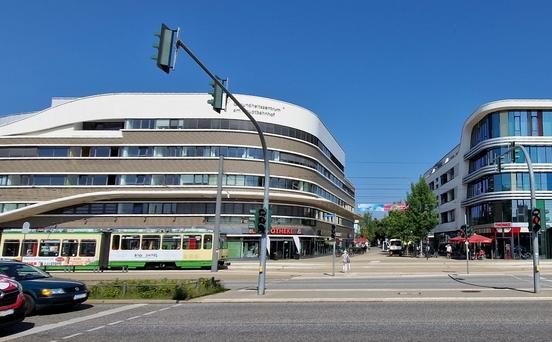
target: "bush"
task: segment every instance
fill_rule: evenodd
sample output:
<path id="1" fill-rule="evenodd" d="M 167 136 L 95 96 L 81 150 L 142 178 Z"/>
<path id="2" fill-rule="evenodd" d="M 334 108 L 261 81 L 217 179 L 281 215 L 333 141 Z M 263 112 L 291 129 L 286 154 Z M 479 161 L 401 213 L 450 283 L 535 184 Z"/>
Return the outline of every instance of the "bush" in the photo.
<path id="1" fill-rule="evenodd" d="M 221 292 L 226 290 L 220 283 L 213 278 L 207 279 L 202 277 L 196 281 L 186 281 L 162 279 L 160 280 L 133 280 L 123 281 L 117 280 L 110 282 L 101 282 L 96 285 L 90 287 L 90 299 L 164 299 L 185 300 Z"/>

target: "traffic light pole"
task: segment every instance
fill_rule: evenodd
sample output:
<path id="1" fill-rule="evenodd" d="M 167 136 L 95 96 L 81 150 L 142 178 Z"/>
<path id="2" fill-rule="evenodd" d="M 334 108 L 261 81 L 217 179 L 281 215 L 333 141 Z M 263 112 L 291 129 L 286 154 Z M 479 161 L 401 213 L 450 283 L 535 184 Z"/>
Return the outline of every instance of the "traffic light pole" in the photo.
<path id="1" fill-rule="evenodd" d="M 336 241 L 334 238 L 333 244 L 332 261 L 332 276 L 335 276 L 335 268 L 336 250 Z"/>
<path id="2" fill-rule="evenodd" d="M 249 119 L 256 129 L 259 136 L 263 152 L 264 162 L 264 193 L 263 206 L 268 212 L 269 206 L 269 194 L 270 176 L 269 159 L 266 141 L 262 130 L 257 122 L 247 110 L 234 96 L 214 74 L 210 72 L 207 68 L 194 54 L 179 38 L 176 43 L 177 48 L 179 47 L 183 49 L 202 69 L 227 95 L 241 110 Z M 260 262 L 257 295 L 265 295 L 266 262 L 267 252 L 267 229 L 265 229 L 262 234 L 261 239 L 261 245 L 259 251 L 259 256 Z"/>
<path id="3" fill-rule="evenodd" d="M 539 254 L 538 231 L 534 231 L 531 226 L 533 226 L 529 222 L 529 228 L 531 231 L 532 238 L 533 260 L 533 275 L 534 293 L 540 293 L 540 277 Z M 532 166 L 532 162 L 529 154 L 525 147 L 521 145 L 516 145 L 512 148 L 518 147 L 524 152 L 525 157 L 529 172 L 530 183 L 531 203 L 531 211 L 536 208 L 536 201 L 535 186 L 534 175 Z"/>
<path id="4" fill-rule="evenodd" d="M 221 212 L 222 190 L 223 166 L 224 157 L 221 154 L 219 157 L 219 170 L 217 180 L 217 190 L 215 212 L 215 226 L 212 247 L 212 255 L 211 272 L 218 272 L 218 264 L 220 249 L 220 222 Z"/>

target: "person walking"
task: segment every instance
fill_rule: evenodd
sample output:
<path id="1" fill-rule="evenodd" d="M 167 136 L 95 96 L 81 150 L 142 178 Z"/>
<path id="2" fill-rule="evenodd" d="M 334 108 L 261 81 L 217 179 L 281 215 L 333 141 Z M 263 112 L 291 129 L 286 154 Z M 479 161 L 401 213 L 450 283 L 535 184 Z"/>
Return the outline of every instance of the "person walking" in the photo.
<path id="1" fill-rule="evenodd" d="M 447 258 L 450 259 L 451 259 L 452 253 L 452 246 L 449 244 L 447 244 L 446 247 Z"/>
<path id="2" fill-rule="evenodd" d="M 343 271 L 341 272 L 345 273 L 349 272 L 350 268 L 350 258 L 348 253 L 347 250 L 345 250 L 342 256 L 343 267 Z"/>

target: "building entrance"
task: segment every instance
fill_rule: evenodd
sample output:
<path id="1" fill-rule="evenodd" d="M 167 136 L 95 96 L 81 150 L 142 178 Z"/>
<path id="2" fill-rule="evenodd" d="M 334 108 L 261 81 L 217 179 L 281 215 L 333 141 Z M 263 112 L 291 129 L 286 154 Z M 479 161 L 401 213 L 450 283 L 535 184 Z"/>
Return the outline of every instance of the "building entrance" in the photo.
<path id="1" fill-rule="evenodd" d="M 282 259 L 290 259 L 299 257 L 299 253 L 292 238 L 281 238 L 277 239 L 271 238 L 270 243 L 270 258 L 275 260 Z"/>

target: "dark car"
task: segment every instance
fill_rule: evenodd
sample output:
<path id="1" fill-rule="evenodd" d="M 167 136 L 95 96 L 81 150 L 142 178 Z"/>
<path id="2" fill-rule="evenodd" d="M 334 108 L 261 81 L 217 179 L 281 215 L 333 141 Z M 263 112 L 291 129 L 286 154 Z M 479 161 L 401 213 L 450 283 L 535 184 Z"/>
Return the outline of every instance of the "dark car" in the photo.
<path id="1" fill-rule="evenodd" d="M 73 306 L 82 303 L 88 299 L 89 291 L 83 283 L 77 281 L 54 278 L 49 274 L 33 266 L 21 262 L 11 261 L 0 261 L 0 273 L 4 274 L 19 282 L 23 288 L 23 293 L 25 304 L 25 314 L 30 315 L 37 310 L 54 306 Z"/>
<path id="2" fill-rule="evenodd" d="M 6 276 L 0 274 L 0 327 L 4 327 L 21 321 L 25 318 L 25 309 L 24 304 L 23 291 L 20 284 Z"/>

